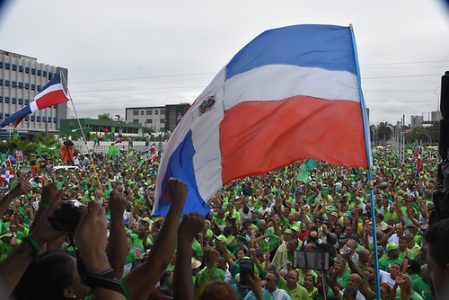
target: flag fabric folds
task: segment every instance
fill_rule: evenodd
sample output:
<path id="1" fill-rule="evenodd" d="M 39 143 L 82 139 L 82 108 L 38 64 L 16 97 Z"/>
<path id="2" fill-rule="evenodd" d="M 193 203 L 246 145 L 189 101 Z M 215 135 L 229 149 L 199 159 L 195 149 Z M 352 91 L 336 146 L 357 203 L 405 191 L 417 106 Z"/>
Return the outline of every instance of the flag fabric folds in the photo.
<path id="1" fill-rule="evenodd" d="M 196 211 L 206 215 L 209 211 L 208 201 L 219 188 L 237 178 L 264 173 L 303 159 L 314 159 L 351 167 L 368 167 L 371 155 L 366 153 L 357 67 L 351 28 L 331 25 L 296 25 L 263 32 L 236 54 L 195 101 L 172 134 L 159 168 L 156 186 L 156 199 L 152 215 L 167 215 L 169 202 L 166 190 L 169 177 L 176 177 L 184 181 L 189 189 L 184 212 Z"/>
<path id="2" fill-rule="evenodd" d="M 68 102 L 69 98 L 64 87 L 64 84 L 61 78 L 60 72 L 58 72 L 41 90 L 37 95 L 35 95 L 32 102 L 7 118 L 0 124 L 0 127 L 4 127 L 12 123 L 13 123 L 15 128 L 27 115 L 35 112 L 61 103 Z"/>

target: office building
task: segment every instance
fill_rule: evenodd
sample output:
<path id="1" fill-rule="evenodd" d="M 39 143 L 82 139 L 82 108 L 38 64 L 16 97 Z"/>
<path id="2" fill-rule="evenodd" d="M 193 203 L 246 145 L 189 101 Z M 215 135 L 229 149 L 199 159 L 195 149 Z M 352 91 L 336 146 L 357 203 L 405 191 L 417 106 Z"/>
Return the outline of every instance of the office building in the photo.
<path id="1" fill-rule="evenodd" d="M 67 81 L 68 70 L 64 68 L 38 62 L 37 58 L 1 50 L 0 51 L 0 122 L 33 101 L 33 97 L 51 80 L 56 73 L 61 71 Z M 38 111 L 26 117 L 15 129 L 19 132 L 51 132 L 55 133 L 59 132 L 60 120 L 67 118 L 67 104 L 63 103 L 53 107 Z M 14 129 L 12 125 L 0 129 L 4 132 Z"/>
<path id="2" fill-rule="evenodd" d="M 431 121 L 434 122 L 438 122 L 442 119 L 442 115 L 440 111 L 438 110 L 436 111 L 432 111 L 431 114 Z"/>
<path id="3" fill-rule="evenodd" d="M 422 125 L 424 120 L 423 116 L 416 115 L 412 115 L 411 118 L 411 124 L 410 122 L 411 127 L 414 127 Z"/>
<path id="4" fill-rule="evenodd" d="M 147 128 L 152 128 L 155 132 L 166 131 L 173 131 L 181 119 L 184 114 L 185 114 L 191 105 L 187 103 L 182 104 L 172 104 L 163 106 L 145 107 L 138 107 L 126 108 L 126 112 L 125 116 L 126 122 L 138 123 Z"/>

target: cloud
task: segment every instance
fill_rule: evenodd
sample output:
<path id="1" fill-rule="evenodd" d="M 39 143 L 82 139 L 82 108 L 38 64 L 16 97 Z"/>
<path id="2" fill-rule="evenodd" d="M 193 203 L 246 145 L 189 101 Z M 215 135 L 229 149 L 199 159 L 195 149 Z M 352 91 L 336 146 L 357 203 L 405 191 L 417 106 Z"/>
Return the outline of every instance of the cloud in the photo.
<path id="1" fill-rule="evenodd" d="M 440 84 L 441 76 L 449 67 L 447 55 L 449 48 L 449 16 L 438 0 L 381 0 L 372 2 L 356 0 L 294 0 L 272 1 L 256 0 L 236 1 L 157 1 L 135 0 L 129 3 L 117 0 L 73 1 L 43 0 L 39 1 L 24 0 L 14 2 L 2 19 L 0 26 L 0 37 L 3 49 L 35 57 L 41 62 L 67 67 L 69 71 L 69 87 L 80 115 L 93 117 L 104 112 L 124 114 L 125 107 L 162 105 L 166 103 L 192 102 L 213 77 L 232 57 L 235 53 L 256 36 L 267 29 L 295 24 L 317 23 L 347 25 L 353 24 L 356 36 L 364 92 L 367 104 L 371 111 L 371 121 L 398 120 L 404 113 L 408 115 L 434 110 L 438 104 L 435 90 Z"/>

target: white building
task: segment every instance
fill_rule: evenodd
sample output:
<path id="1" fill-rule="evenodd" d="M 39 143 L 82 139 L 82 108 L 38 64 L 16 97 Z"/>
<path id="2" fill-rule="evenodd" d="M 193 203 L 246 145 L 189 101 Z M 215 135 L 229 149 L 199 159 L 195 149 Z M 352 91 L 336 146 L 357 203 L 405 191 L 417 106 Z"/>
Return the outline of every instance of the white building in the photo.
<path id="1" fill-rule="evenodd" d="M 36 58 L 31 57 L 6 51 L 0 49 L 0 122 L 9 116 L 19 110 L 33 101 L 33 97 L 51 80 L 56 72 L 62 71 L 67 80 L 67 69 L 38 62 Z M 65 103 L 36 112 L 26 117 L 16 128 L 19 131 L 42 132 L 59 132 L 60 119 L 67 119 L 67 104 Z M 13 126 L 6 126 L 0 130 L 7 131 L 13 129 Z"/>
<path id="2" fill-rule="evenodd" d="M 184 114 L 186 113 L 190 106 L 190 104 L 186 103 L 182 103 L 180 104 L 171 104 L 163 106 L 145 107 L 138 107 L 126 108 L 126 117 L 125 115 L 126 122 L 136 123 L 140 123 L 144 127 L 148 128 L 152 128 L 155 132 L 166 131 L 173 131 L 181 119 Z"/>
<path id="3" fill-rule="evenodd" d="M 416 115 L 412 115 L 411 118 L 411 124 L 410 122 L 411 127 L 414 127 L 419 126 L 423 124 L 424 118 L 423 116 Z"/>

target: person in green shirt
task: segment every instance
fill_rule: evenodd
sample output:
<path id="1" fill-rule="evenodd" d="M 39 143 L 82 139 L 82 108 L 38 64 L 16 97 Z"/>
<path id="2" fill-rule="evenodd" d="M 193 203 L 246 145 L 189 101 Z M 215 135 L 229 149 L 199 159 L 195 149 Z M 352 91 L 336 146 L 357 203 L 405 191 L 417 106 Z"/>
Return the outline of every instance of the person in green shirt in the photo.
<path id="1" fill-rule="evenodd" d="M 279 288 L 284 289 L 289 295 L 292 299 L 293 300 L 308 300 L 309 298 L 308 292 L 305 288 L 298 284 L 299 275 L 297 271 L 293 269 L 294 270 L 290 270 L 287 274 L 287 280 L 286 280 L 281 276 L 279 276 Z"/>
<path id="2" fill-rule="evenodd" d="M 206 267 L 198 272 L 198 274 L 196 277 L 195 287 L 197 292 L 206 284 L 211 281 L 215 280 L 219 280 L 224 281 L 225 276 L 225 272 L 217 266 L 219 255 L 218 251 L 212 250 L 205 250 L 204 253 L 204 260 Z"/>
<path id="3" fill-rule="evenodd" d="M 351 274 L 349 268 L 347 268 L 347 263 L 344 257 L 340 255 L 338 255 L 335 259 L 334 261 L 333 272 L 332 276 L 335 276 L 335 281 L 337 285 L 340 289 L 346 288 L 348 286 L 348 282 Z"/>
<path id="4" fill-rule="evenodd" d="M 388 270 L 392 263 L 393 264 L 397 264 L 402 265 L 404 259 L 400 257 L 400 252 L 399 245 L 395 243 L 388 243 L 386 247 L 387 253 L 380 258 L 379 261 L 379 268 L 385 271 Z"/>
<path id="5" fill-rule="evenodd" d="M 311 300 L 316 299 L 316 298 L 318 294 L 318 290 L 315 286 L 315 279 L 313 275 L 309 273 L 307 273 L 304 278 L 304 286 L 307 291 L 308 295 L 308 298 L 306 299 Z"/>

